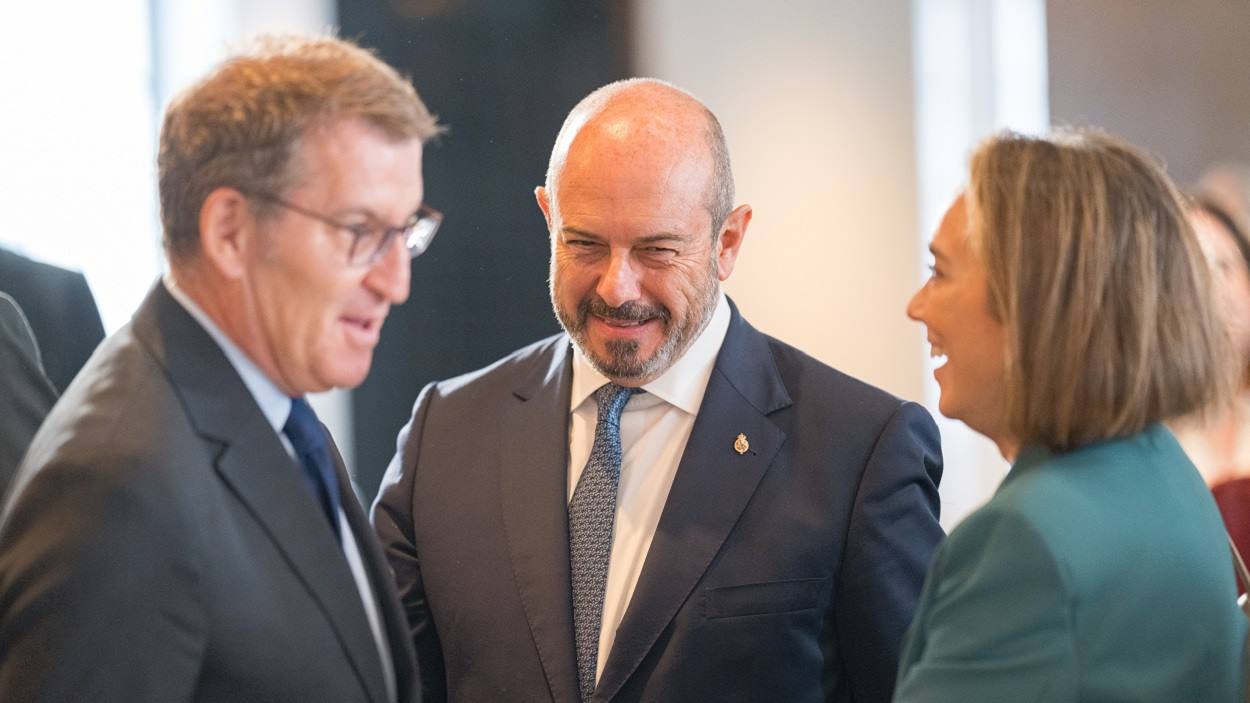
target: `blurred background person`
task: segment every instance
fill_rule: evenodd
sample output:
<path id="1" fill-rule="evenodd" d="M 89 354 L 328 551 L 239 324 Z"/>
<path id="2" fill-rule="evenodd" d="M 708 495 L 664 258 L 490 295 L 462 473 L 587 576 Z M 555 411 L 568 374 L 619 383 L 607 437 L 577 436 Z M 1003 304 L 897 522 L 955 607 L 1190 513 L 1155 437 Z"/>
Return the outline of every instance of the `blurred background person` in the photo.
<path id="1" fill-rule="evenodd" d="M 0 292 L 0 496 L 2 496 L 32 438 L 58 396 L 43 371 L 38 350 L 33 335 L 19 306 L 6 294 Z"/>
<path id="2" fill-rule="evenodd" d="M 1197 190 L 1206 203 L 1224 213 L 1233 220 L 1235 227 L 1244 234 L 1250 232 L 1250 164 L 1234 162 L 1226 162 L 1211 166 L 1203 173 L 1198 182 Z"/>
<path id="3" fill-rule="evenodd" d="M 1209 195 L 1199 195 L 1193 199 L 1189 211 L 1189 219 L 1211 270 L 1213 285 L 1212 291 L 1231 342 L 1231 350 L 1238 370 L 1235 380 L 1233 401 L 1224 412 L 1200 414 L 1177 423 L 1174 428 L 1181 443 L 1213 492 L 1228 531 L 1243 554 L 1250 548 L 1250 240 L 1238 222 Z"/>
<path id="4" fill-rule="evenodd" d="M 1014 465 L 992 499 L 956 529 L 936 554 L 902 655 L 896 701 L 1133 701 L 1233 700 L 1242 693 L 1241 661 L 1247 623 L 1236 607 L 1230 557 L 1218 511 L 1200 476 L 1162 422 L 1222 400 L 1230 385 L 1228 345 L 1210 295 L 1208 270 L 1174 187 L 1149 157 L 1132 146 L 1101 133 L 1079 132 L 1038 139 L 1006 133 L 987 140 L 973 153 L 969 186 L 948 211 L 932 242 L 933 274 L 908 305 L 908 315 L 925 325 L 933 353 L 947 359 L 936 371 L 942 412 L 990 438 Z"/>
<path id="5" fill-rule="evenodd" d="M 26 316 L 38 347 L 46 374 L 59 393 L 63 392 L 104 337 L 102 320 L 84 274 L 34 260 L 4 247 L 0 247 L 0 290 L 12 297 Z"/>

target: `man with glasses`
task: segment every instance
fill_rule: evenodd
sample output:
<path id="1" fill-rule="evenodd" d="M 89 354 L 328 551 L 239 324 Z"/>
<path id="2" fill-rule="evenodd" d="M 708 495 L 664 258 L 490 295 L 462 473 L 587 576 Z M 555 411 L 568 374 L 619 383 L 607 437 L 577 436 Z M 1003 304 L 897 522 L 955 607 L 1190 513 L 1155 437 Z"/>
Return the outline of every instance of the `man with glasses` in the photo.
<path id="1" fill-rule="evenodd" d="M 410 259 L 426 249 L 442 217 L 423 203 L 422 149 L 440 129 L 409 83 L 366 51 L 332 38 L 266 38 L 230 60 L 171 102 L 162 129 L 158 162 L 162 221 L 170 272 L 150 293 L 129 325 L 105 342 L 38 433 L 0 512 L 0 701 L 413 701 L 420 695 L 411 645 L 389 572 L 332 441 L 304 398 L 309 393 L 357 385 L 365 379 L 388 309 L 408 298 Z"/>

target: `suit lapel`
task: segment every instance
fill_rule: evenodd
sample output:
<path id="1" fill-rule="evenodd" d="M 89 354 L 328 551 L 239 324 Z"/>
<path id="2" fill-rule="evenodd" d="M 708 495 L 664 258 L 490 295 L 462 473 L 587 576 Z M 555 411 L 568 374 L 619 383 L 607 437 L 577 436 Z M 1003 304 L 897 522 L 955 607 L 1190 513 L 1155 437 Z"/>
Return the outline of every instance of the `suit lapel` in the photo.
<path id="1" fill-rule="evenodd" d="M 362 685 L 374 702 L 385 703 L 386 697 L 375 646 L 349 566 L 319 506 L 299 477 L 299 471 L 238 375 L 208 333 L 158 283 L 135 319 L 136 332 L 166 369 L 196 430 L 218 449 L 213 467 L 280 551 L 290 569 L 309 592 L 330 623 Z"/>
<path id="2" fill-rule="evenodd" d="M 748 325 L 731 305 L 731 322 L 659 522 L 636 587 L 621 624 L 595 693 L 595 700 L 609 700 L 618 693 L 684 603 L 720 549 L 787 436 L 767 416 L 791 403 L 764 337 Z M 733 447 L 738 434 L 745 434 L 750 446 L 742 455 Z"/>
<path id="3" fill-rule="evenodd" d="M 567 519 L 567 441 L 572 373 L 568 338 L 560 335 L 545 354 L 532 375 L 512 390 L 500 445 L 499 458 L 501 509 L 514 577 L 553 701 L 579 701 L 573 633 Z"/>
<path id="4" fill-rule="evenodd" d="M 338 476 L 344 513 L 348 524 L 354 535 L 374 595 L 390 649 L 395 673 L 398 703 L 407 703 L 413 700 L 412 694 L 417 683 L 413 645 L 404 613 L 393 585 L 393 575 L 386 563 L 373 531 L 357 499 L 347 471 L 340 455 L 332 443 Z"/>

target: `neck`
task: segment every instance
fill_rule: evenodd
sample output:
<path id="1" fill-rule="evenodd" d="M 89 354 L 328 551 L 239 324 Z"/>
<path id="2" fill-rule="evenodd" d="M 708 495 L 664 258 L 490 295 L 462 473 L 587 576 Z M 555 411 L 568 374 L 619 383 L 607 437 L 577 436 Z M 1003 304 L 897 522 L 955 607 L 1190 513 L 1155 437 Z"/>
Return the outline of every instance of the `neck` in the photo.
<path id="1" fill-rule="evenodd" d="M 265 348 L 257 341 L 264 338 L 258 332 L 256 319 L 251 315 L 237 313 L 249 309 L 245 294 L 235 282 L 212 275 L 193 263 L 181 265 L 171 264 L 170 277 L 175 284 L 252 363 L 277 387 L 285 394 L 293 397 L 303 395 L 291 387 L 279 373 L 271 355 L 265 353 Z"/>
<path id="2" fill-rule="evenodd" d="M 1008 463 L 1014 463 L 1019 451 L 1019 443 L 1014 440 L 994 440 L 999 452 Z"/>

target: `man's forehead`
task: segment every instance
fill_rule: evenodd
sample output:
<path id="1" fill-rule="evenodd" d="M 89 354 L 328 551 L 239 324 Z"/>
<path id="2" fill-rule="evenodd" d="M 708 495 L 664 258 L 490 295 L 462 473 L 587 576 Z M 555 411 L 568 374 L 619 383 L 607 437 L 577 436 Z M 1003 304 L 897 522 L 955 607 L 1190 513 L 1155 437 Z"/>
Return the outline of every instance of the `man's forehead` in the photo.
<path id="1" fill-rule="evenodd" d="M 584 187 L 596 181 L 607 180 L 623 183 L 634 181 L 638 187 L 665 188 L 694 181 L 703 186 L 712 175 L 712 155 L 705 139 L 699 134 L 682 134 L 668 128 L 658 128 L 642 120 L 618 119 L 605 121 L 582 130 L 570 144 L 568 151 L 554 174 L 557 188 L 571 187 L 577 182 Z"/>
<path id="2" fill-rule="evenodd" d="M 398 216 L 393 212 L 381 213 L 395 200 L 395 207 L 410 211 L 420 205 L 424 194 L 424 183 L 421 171 L 423 148 L 421 139 L 395 139 L 363 120 L 349 118 L 308 130 L 298 144 L 291 166 L 293 178 L 292 192 L 304 191 L 320 197 L 343 201 L 329 204 L 368 210 L 389 218 Z"/>
<path id="3" fill-rule="evenodd" d="M 573 151 L 562 168 L 555 172 L 552 184 L 557 202 L 570 203 L 575 200 L 587 205 L 594 201 L 605 206 L 612 204 L 627 206 L 636 203 L 646 203 L 652 208 L 666 210 L 705 206 L 713 173 L 709 156 L 696 148 L 684 148 L 679 145 L 666 146 L 656 142 L 641 142 L 618 148 L 611 146 L 597 148 L 590 143 Z"/>

